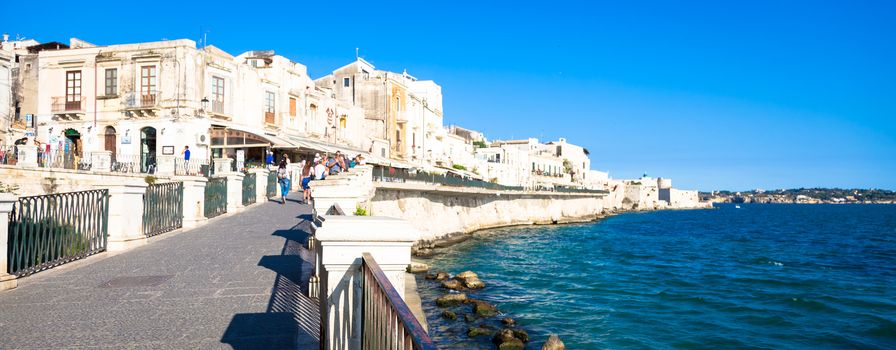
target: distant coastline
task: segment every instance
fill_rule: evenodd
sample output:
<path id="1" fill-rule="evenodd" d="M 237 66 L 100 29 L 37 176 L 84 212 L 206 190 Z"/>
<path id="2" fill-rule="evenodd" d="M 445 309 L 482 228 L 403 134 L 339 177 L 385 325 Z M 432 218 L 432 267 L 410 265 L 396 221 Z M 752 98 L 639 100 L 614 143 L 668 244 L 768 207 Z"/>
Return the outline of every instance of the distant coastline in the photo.
<path id="1" fill-rule="evenodd" d="M 715 203 L 739 203 L 782 204 L 896 204 L 896 191 L 873 189 L 849 189 L 827 188 L 798 188 L 800 189 L 756 190 L 739 192 L 725 191 L 699 192 L 700 200 Z"/>

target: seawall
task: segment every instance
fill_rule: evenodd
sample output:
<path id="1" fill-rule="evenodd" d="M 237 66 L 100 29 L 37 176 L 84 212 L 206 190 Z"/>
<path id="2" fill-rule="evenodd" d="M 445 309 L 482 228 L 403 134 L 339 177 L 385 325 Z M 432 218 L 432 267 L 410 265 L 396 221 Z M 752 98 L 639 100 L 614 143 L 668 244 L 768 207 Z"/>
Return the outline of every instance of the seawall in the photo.
<path id="1" fill-rule="evenodd" d="M 603 194 L 532 192 L 502 191 L 476 188 L 462 188 L 420 183 L 376 183 L 374 195 L 369 204 L 372 215 L 395 217 L 410 221 L 412 225 L 422 232 L 420 245 L 453 238 L 478 230 L 503 226 L 578 222 L 595 220 L 603 215 Z"/>

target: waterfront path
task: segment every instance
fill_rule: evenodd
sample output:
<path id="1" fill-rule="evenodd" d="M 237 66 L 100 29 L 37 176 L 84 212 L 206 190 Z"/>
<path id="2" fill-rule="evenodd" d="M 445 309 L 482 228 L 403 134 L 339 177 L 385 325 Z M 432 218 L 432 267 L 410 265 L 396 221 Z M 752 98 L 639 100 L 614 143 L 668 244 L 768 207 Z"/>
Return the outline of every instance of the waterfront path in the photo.
<path id="1" fill-rule="evenodd" d="M 198 349 L 221 348 L 249 349 L 254 348 L 278 349 L 285 348 L 312 349 L 318 348 L 319 320 L 317 302 L 307 297 L 307 282 L 312 270 L 312 253 L 305 249 L 309 228 L 310 208 L 297 202 L 301 195 L 296 193 L 284 206 L 276 201 L 249 206 L 244 212 L 215 219 L 196 229 L 166 234 L 150 240 L 149 244 L 118 254 L 104 254 L 20 279 L 18 288 L 0 293 L 0 349 L 104 348 L 113 349 Z"/>

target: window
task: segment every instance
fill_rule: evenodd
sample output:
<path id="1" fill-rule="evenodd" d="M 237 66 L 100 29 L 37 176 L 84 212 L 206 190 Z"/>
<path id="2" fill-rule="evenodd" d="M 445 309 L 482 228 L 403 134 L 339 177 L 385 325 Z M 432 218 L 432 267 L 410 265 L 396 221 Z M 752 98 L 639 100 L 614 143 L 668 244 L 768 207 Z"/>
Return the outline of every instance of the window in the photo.
<path id="1" fill-rule="evenodd" d="M 342 115 L 340 118 L 339 122 L 340 128 L 345 129 L 347 124 L 347 117 L 346 115 Z"/>
<path id="2" fill-rule="evenodd" d="M 265 91 L 265 122 L 273 124 L 275 121 L 274 114 L 275 116 L 275 94 L 269 91 Z"/>
<path id="3" fill-rule="evenodd" d="M 296 98 L 290 96 L 289 101 L 289 115 L 294 117 L 297 113 L 297 102 Z"/>
<path id="4" fill-rule="evenodd" d="M 142 96 L 153 95 L 157 92 L 157 71 L 156 66 L 142 66 L 141 69 L 140 92 Z"/>
<path id="5" fill-rule="evenodd" d="M 113 68 L 105 69 L 105 96 L 112 96 L 118 94 L 117 85 L 117 69 Z"/>
<path id="6" fill-rule="evenodd" d="M 350 87 L 350 78 L 346 77 L 344 78 L 343 79 L 343 86 L 346 87 Z"/>
<path id="7" fill-rule="evenodd" d="M 219 77 L 213 77 L 212 86 L 212 90 L 214 101 L 219 102 L 224 102 L 225 86 L 225 82 L 223 78 Z"/>
<path id="8" fill-rule="evenodd" d="M 66 94 L 65 98 L 66 105 L 66 109 L 71 109 L 71 107 L 80 107 L 81 95 L 81 71 L 66 71 Z"/>

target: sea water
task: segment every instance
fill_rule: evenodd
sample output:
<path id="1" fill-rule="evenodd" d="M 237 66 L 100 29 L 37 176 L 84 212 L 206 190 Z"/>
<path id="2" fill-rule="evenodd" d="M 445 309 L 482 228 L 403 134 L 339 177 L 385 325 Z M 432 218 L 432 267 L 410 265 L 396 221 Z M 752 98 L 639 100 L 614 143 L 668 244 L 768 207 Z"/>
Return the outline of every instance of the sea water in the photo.
<path id="1" fill-rule="evenodd" d="M 459 272 L 473 269 L 488 286 L 469 295 L 496 304 L 504 316 L 512 317 L 532 338 L 526 349 L 539 349 L 549 333 L 557 333 L 569 349 L 607 349 L 677 348 L 696 349 L 763 348 L 896 348 L 896 205 L 815 205 L 743 204 L 739 210 L 733 205 L 719 205 L 713 210 L 667 211 L 622 214 L 589 224 L 513 227 L 483 231 L 428 261 L 435 271 Z M 445 320 L 433 300 L 447 291 L 421 277 L 417 278 L 431 335 L 442 349 L 494 349 L 488 337 L 470 338 L 465 334 L 469 326 L 495 320 Z"/>

